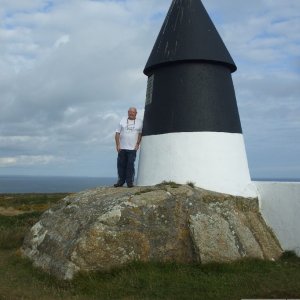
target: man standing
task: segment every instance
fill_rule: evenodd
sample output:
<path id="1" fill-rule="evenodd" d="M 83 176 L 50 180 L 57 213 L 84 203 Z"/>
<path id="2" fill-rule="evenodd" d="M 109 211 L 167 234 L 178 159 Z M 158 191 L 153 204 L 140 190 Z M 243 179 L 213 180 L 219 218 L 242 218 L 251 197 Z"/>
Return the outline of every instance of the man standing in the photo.
<path id="1" fill-rule="evenodd" d="M 136 107 L 130 107 L 128 111 L 128 117 L 122 118 L 116 131 L 115 138 L 116 145 L 116 149 L 118 153 L 117 165 L 118 171 L 118 182 L 113 186 L 118 187 L 124 186 L 125 180 L 129 188 L 133 187 L 133 183 L 134 179 L 135 171 L 134 165 L 136 157 L 136 153 L 139 148 L 142 136 L 142 121 L 136 118 L 137 112 Z"/>

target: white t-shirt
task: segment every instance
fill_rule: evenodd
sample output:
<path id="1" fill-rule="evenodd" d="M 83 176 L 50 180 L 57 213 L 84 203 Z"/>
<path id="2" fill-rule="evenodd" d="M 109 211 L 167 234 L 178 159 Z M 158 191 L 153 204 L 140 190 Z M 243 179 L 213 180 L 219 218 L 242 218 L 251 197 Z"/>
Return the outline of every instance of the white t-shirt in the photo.
<path id="1" fill-rule="evenodd" d="M 142 132 L 142 125 L 143 125 L 141 120 L 136 118 L 135 120 L 131 120 L 126 117 L 124 117 L 120 122 L 116 130 L 117 133 L 120 133 L 120 148 L 126 150 L 134 150 L 135 147 L 138 139 L 138 135 Z"/>

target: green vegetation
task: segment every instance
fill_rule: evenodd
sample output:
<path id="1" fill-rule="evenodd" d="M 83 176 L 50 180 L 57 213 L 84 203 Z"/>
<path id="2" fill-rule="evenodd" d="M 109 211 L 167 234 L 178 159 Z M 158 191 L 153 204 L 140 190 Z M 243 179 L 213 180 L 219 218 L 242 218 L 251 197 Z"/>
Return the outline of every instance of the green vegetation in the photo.
<path id="1" fill-rule="evenodd" d="M 55 193 L 53 194 L 0 194 L 0 206 L 5 208 L 12 207 L 19 210 L 24 211 L 44 211 L 55 204 L 60 200 L 69 194 L 63 193 Z"/>
<path id="2" fill-rule="evenodd" d="M 145 188 L 139 191 L 134 193 L 134 195 L 140 195 L 146 193 L 151 192 L 155 189 L 149 188 Z"/>
<path id="3" fill-rule="evenodd" d="M 170 186 L 172 188 L 177 188 L 181 185 L 177 183 L 172 181 L 164 181 L 156 185 L 158 187 Z"/>
<path id="4" fill-rule="evenodd" d="M 54 205 L 60 200 L 68 194 L 2 194 L 0 197 L 0 207 L 3 209 L 0 213 L 0 249 L 11 249 L 21 247 L 26 231 L 38 221 L 41 214 L 47 209 Z M 3 215 L 5 209 L 12 214 L 11 216 Z"/>
<path id="5" fill-rule="evenodd" d="M 21 247 L 23 240 L 25 234 L 27 230 L 37 222 L 42 212 L 33 212 L 31 213 L 23 214 L 15 216 L 4 216 L 0 215 L 0 249 L 12 249 L 16 248 Z"/>
<path id="6" fill-rule="evenodd" d="M 189 180 L 186 184 L 191 187 L 194 188 L 195 188 L 195 183 L 190 181 Z"/>
<path id="7" fill-rule="evenodd" d="M 19 248 L 25 233 L 39 218 L 42 211 L 37 211 L 14 216 L 0 216 L 0 299 L 74 299 L 78 300 L 86 299 L 222 299 L 261 298 L 285 298 L 293 299 L 300 297 L 300 259 L 291 252 L 286 252 L 279 261 L 275 262 L 255 260 L 245 260 L 229 264 L 209 264 L 205 265 L 195 264 L 190 265 L 170 263 L 133 263 L 125 268 L 117 269 L 108 272 L 80 273 L 73 281 L 65 282 L 57 279 L 33 267 L 31 262 L 21 257 Z M 22 204 L 21 202 L 34 204 L 34 200 L 27 200 L 25 195 L 19 196 L 24 198 L 18 202 L 18 195 L 15 195 L 13 200 L 7 207 L 15 208 Z M 59 199 L 48 201 L 51 197 L 47 196 L 44 201 L 50 206 L 56 203 Z"/>

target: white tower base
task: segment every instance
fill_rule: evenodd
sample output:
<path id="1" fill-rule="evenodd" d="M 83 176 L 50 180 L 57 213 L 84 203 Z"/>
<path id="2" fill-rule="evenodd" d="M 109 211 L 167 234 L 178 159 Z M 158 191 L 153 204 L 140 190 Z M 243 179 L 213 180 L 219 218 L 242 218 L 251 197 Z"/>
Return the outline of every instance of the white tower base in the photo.
<path id="1" fill-rule="evenodd" d="M 158 135 L 144 136 L 142 142 L 138 168 L 137 185 L 142 186 L 149 186 L 161 183 L 163 181 L 173 181 L 177 183 L 184 184 L 188 182 L 192 182 L 198 187 L 209 190 L 238 196 L 249 197 L 257 197 L 256 189 L 250 178 L 243 136 L 242 134 L 217 132 L 184 132 L 180 133 L 171 133 Z"/>

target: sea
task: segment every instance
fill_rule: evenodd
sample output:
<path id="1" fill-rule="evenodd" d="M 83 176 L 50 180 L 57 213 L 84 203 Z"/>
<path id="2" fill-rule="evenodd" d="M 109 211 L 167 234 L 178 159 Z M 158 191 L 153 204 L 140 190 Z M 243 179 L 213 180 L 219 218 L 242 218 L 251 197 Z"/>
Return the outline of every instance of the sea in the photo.
<path id="1" fill-rule="evenodd" d="M 88 189 L 99 187 L 108 186 L 112 186 L 117 180 L 116 178 L 104 177 L 77 177 L 55 176 L 8 176 L 0 175 L 0 194 L 13 193 L 70 193 L 82 191 Z"/>
<path id="2" fill-rule="evenodd" d="M 82 191 L 88 189 L 99 187 L 108 186 L 112 186 L 117 180 L 116 178 L 108 177 L 77 177 L 55 176 L 19 176 L 7 175 L 9 176 L 0 175 L 0 194 L 17 193 L 70 193 Z M 300 178 L 253 178 L 252 181 L 266 181 L 289 182 L 300 182 Z"/>

